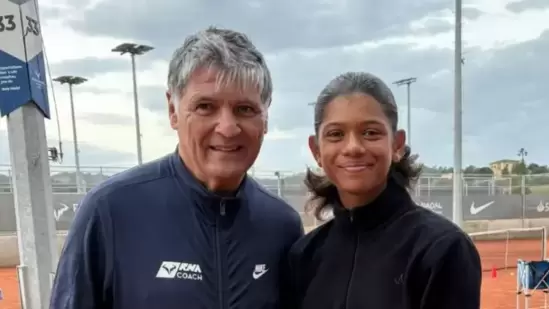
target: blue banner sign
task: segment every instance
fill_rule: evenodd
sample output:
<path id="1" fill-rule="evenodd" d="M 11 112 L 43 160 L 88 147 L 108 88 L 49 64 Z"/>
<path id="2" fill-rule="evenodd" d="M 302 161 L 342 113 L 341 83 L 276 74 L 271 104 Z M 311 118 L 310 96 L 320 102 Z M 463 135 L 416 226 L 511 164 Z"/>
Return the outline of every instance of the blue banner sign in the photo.
<path id="1" fill-rule="evenodd" d="M 40 25 L 38 19 L 38 11 L 34 0 L 0 0 L 0 116 L 6 116 L 25 104 L 34 103 L 43 113 L 46 118 L 50 118 L 50 113 L 46 80 L 46 74 Z"/>

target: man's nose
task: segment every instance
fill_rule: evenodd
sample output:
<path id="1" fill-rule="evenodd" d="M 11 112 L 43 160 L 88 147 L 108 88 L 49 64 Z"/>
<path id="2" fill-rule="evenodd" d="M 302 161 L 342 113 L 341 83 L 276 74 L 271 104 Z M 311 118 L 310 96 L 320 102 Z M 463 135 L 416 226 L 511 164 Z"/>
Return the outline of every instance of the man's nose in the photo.
<path id="1" fill-rule="evenodd" d="M 343 148 L 343 154 L 349 156 L 359 156 L 363 154 L 364 154 L 365 150 L 363 143 L 363 137 L 353 133 L 347 136 L 346 142 Z"/>
<path id="2" fill-rule="evenodd" d="M 237 118 L 231 110 L 227 109 L 222 109 L 219 115 L 218 121 L 216 127 L 215 132 L 227 138 L 235 137 L 242 131 L 240 127 L 239 122 Z"/>

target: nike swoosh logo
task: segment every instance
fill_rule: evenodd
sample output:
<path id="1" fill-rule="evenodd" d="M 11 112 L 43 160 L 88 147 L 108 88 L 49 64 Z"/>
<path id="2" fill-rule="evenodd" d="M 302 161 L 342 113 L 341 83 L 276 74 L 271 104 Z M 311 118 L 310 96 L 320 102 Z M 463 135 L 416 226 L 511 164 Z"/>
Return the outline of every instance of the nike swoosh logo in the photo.
<path id="1" fill-rule="evenodd" d="M 496 202 L 494 201 L 492 201 L 482 205 L 478 207 L 475 207 L 475 205 L 474 200 L 470 208 L 470 213 L 473 215 L 475 215 L 479 213 L 490 206 Z"/>
<path id="2" fill-rule="evenodd" d="M 268 269 L 260 272 L 253 272 L 253 277 L 256 281 L 258 279 L 266 273 L 268 272 Z"/>

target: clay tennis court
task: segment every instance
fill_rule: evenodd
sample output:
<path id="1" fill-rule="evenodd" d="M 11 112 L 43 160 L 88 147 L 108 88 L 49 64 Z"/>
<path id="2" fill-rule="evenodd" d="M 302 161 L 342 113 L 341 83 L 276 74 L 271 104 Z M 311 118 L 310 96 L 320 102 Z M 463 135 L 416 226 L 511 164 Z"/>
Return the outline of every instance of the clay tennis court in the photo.
<path id="1" fill-rule="evenodd" d="M 511 240 L 507 246 L 508 254 L 507 262 L 504 255 L 506 244 L 504 240 L 489 240 L 485 241 L 475 241 L 482 258 L 484 274 L 483 272 L 482 302 L 481 309 L 516 309 L 516 263 L 517 259 L 530 260 L 539 260 L 541 257 L 541 240 Z M 20 309 L 17 277 L 15 268 L 5 269 L 0 269 L 0 289 L 2 289 L 4 296 L 4 300 L 0 300 L 0 308 L 5 309 Z M 541 292 L 536 292 L 530 299 L 529 309 L 543 309 L 544 294 Z M 523 298 L 521 298 L 521 308 L 523 308 Z M 497 270 L 494 278 L 493 269 Z"/>

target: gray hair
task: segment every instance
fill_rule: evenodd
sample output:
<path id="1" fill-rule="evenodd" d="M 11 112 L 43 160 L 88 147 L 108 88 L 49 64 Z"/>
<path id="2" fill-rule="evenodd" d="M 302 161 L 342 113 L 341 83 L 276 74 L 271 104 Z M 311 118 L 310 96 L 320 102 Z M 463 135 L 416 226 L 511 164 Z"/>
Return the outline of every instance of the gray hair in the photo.
<path id="1" fill-rule="evenodd" d="M 388 86 L 379 78 L 369 73 L 361 72 L 348 72 L 338 76 L 328 83 L 319 95 L 315 104 L 314 117 L 314 128 L 318 141 L 319 128 L 324 120 L 326 107 L 337 97 L 356 93 L 368 95 L 374 98 L 381 106 L 394 134 L 397 130 L 398 124 L 398 108 L 393 95 Z M 328 211 L 333 207 L 332 203 L 337 195 L 337 190 L 334 184 L 325 176 L 308 169 L 305 178 L 305 184 L 312 195 L 306 206 L 308 210 L 313 210 L 316 216 L 320 220 L 324 219 L 323 214 Z M 417 156 L 411 155 L 411 150 L 409 146 L 405 146 L 404 153 L 399 162 L 393 163 L 390 169 L 388 177 L 401 187 L 406 188 L 410 188 L 417 180 L 421 172 L 421 166 L 415 163 Z"/>
<path id="2" fill-rule="evenodd" d="M 168 81 L 168 88 L 172 96 L 178 97 L 182 94 L 192 74 L 199 68 L 214 69 L 220 70 L 217 77 L 217 87 L 222 87 L 228 85 L 236 85 L 242 90 L 252 87 L 259 89 L 262 103 L 269 107 L 271 102 L 273 89 L 271 75 L 263 56 L 253 44 L 246 35 L 232 30 L 210 27 L 186 38 L 182 46 L 175 51 L 169 64 Z"/>

